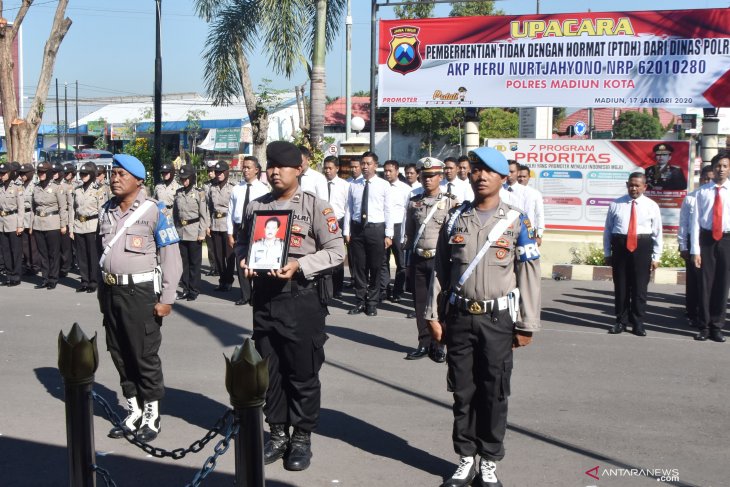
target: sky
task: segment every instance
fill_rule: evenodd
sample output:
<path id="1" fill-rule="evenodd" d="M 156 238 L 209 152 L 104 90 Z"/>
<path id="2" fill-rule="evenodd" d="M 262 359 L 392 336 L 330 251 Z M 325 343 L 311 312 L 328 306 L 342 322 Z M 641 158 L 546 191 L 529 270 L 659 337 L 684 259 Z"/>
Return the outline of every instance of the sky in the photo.
<path id="1" fill-rule="evenodd" d="M 154 82 L 155 32 L 154 0 L 70 0 L 66 15 L 74 21 L 60 48 L 53 76 L 58 78 L 63 96 L 63 83 L 69 83 L 69 98 L 73 98 L 75 91 L 74 82 L 79 81 L 79 98 L 135 95 L 152 95 Z M 162 37 L 163 93 L 195 92 L 205 94 L 202 54 L 208 29 L 207 24 L 194 15 L 193 0 L 162 0 Z M 583 11 L 659 10 L 691 8 L 727 8 L 730 2 L 725 0 L 586 0 L 579 2 L 564 0 L 539 0 L 541 13 L 561 13 Z M 23 22 L 24 92 L 26 98 L 34 96 L 43 50 L 57 2 L 52 0 L 36 0 Z M 353 31 L 352 66 L 353 92 L 369 89 L 370 30 L 371 0 L 352 0 Z M 327 56 L 327 94 L 332 97 L 345 95 L 345 33 L 344 18 L 340 34 Z M 265 57 L 254 54 L 250 59 L 253 83 L 256 88 L 264 78 L 270 79 L 272 88 L 293 91 L 293 86 L 307 82 L 306 71 L 302 68 L 289 79 L 271 72 Z M 508 14 L 519 15 L 535 13 L 537 0 L 499 0 L 496 6 Z M 10 21 L 14 19 L 20 0 L 5 0 L 3 16 Z M 395 19 L 392 7 L 382 7 L 378 18 Z M 450 5 L 436 5 L 436 16 L 448 16 Z M 54 93 L 53 82 L 49 95 L 49 109 Z"/>

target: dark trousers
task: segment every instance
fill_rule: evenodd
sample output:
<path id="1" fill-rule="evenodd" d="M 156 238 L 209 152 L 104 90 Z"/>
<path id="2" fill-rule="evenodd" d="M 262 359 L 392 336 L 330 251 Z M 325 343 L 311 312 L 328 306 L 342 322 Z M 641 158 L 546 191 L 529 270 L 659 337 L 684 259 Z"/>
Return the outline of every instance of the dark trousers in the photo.
<path id="1" fill-rule="evenodd" d="M 496 461 L 501 460 L 504 456 L 503 442 L 507 424 L 508 398 L 510 394 L 510 382 L 513 365 L 512 349 L 513 333 L 513 323 L 507 311 L 497 311 L 493 314 L 473 315 L 453 309 L 447 316 L 446 344 L 448 349 L 448 379 L 453 392 L 454 403 L 453 408 L 454 422 L 452 436 L 455 452 L 463 457 L 478 454 L 485 458 Z"/>
<path id="2" fill-rule="evenodd" d="M 185 293 L 196 297 L 200 292 L 202 253 L 202 241 L 180 241 L 179 246 L 183 269 L 180 283 L 184 292 Z"/>
<path id="3" fill-rule="evenodd" d="M 164 384 L 160 358 L 158 353 L 161 343 L 161 332 L 162 318 L 153 316 L 153 310 L 157 301 L 152 281 L 128 286 L 109 286 L 103 283 L 99 289 L 100 306 L 103 314 L 103 323 L 106 334 L 107 348 L 119 374 L 122 391 L 125 398 L 137 397 L 141 401 L 154 401 L 164 398 Z"/>
<path id="4" fill-rule="evenodd" d="M 642 326 L 646 310 L 647 292 L 650 275 L 651 257 L 654 240 L 650 237 L 639 236 L 636 249 L 630 253 L 626 248 L 626 236 L 614 235 L 611 240 L 611 251 L 612 269 L 615 297 L 615 310 L 616 322 L 626 326 L 630 324 L 633 327 Z"/>
<path id="5" fill-rule="evenodd" d="M 412 277 L 412 287 L 414 290 L 414 297 L 416 320 L 418 335 L 418 347 L 431 347 L 432 341 L 424 314 L 428 300 L 428 292 L 434 265 L 434 258 L 427 259 L 414 254 L 411 259 L 411 263 L 409 273 Z"/>
<path id="6" fill-rule="evenodd" d="M 44 281 L 50 284 L 57 283 L 59 274 L 61 254 L 61 234 L 59 229 L 54 230 L 42 231 L 34 230 L 33 234 L 36 236 L 36 240 L 40 257 L 41 271 Z"/>
<path id="7" fill-rule="evenodd" d="M 36 273 L 40 270 L 40 257 L 37 246 L 35 234 L 31 234 L 28 228 L 23 231 L 22 239 L 24 262 L 24 266 L 26 270 Z"/>
<path id="8" fill-rule="evenodd" d="M 333 269 L 332 282 L 333 280 L 333 294 L 337 295 L 341 294 L 343 288 L 344 280 L 344 262 Z M 340 228 L 343 228 L 344 222 L 344 218 L 340 218 L 338 222 Z"/>
<path id="9" fill-rule="evenodd" d="M 60 242 L 61 253 L 60 268 L 60 272 L 65 274 L 69 272 L 73 267 L 73 258 L 72 241 L 70 237 L 68 230 L 65 235 L 61 235 Z"/>
<path id="10" fill-rule="evenodd" d="M 699 316 L 700 303 L 699 298 L 699 288 L 700 270 L 696 268 L 691 257 L 685 261 L 685 308 L 688 319 L 696 323 Z"/>
<path id="11" fill-rule="evenodd" d="M 404 292 L 406 273 L 405 258 L 401 241 L 401 228 L 402 224 L 394 224 L 394 235 L 392 241 L 392 245 L 384 251 L 384 258 L 381 273 L 380 293 L 384 295 L 390 282 L 390 256 L 393 255 L 395 261 L 396 267 L 392 292 L 392 297 L 400 297 Z"/>
<path id="12" fill-rule="evenodd" d="M 97 288 L 98 283 L 99 265 L 99 257 L 96 239 L 97 235 L 96 232 L 91 232 L 87 233 L 75 233 L 74 238 L 76 253 L 81 281 L 81 286 L 93 288 Z"/>
<path id="13" fill-rule="evenodd" d="M 241 300 L 245 303 L 250 302 L 252 292 L 251 281 L 244 276 L 244 272 L 240 265 L 240 261 L 236 258 L 234 253 L 234 262 L 241 294 Z M 241 224 L 234 224 L 234 236 L 236 236 L 236 240 L 242 238 L 241 231 Z"/>
<path id="14" fill-rule="evenodd" d="M 235 256 L 232 250 L 228 245 L 226 231 L 211 231 L 211 238 L 213 246 L 213 252 L 217 270 L 220 274 L 219 283 L 229 285 L 233 283 L 234 262 Z"/>
<path id="15" fill-rule="evenodd" d="M 206 236 L 205 243 L 206 241 L 207 254 L 209 265 L 211 270 L 217 272 L 218 270 L 216 264 L 215 256 L 213 250 L 213 242 L 211 237 Z"/>
<path id="16" fill-rule="evenodd" d="M 365 305 L 369 307 L 376 307 L 379 301 L 380 285 L 380 275 L 382 268 L 384 250 L 385 223 L 369 223 L 365 225 L 352 221 L 351 225 L 350 256 L 353 268 L 356 300 L 358 305 Z"/>
<path id="17" fill-rule="evenodd" d="M 700 230 L 700 249 L 701 263 L 699 283 L 700 309 L 697 326 L 701 329 L 708 329 L 712 328 L 722 330 L 725 324 L 728 293 L 730 286 L 730 234 L 725 234 L 719 242 L 714 240 L 710 231 Z"/>
<path id="18" fill-rule="evenodd" d="M 325 307 L 321 304 L 316 287 L 312 285 L 307 289 L 297 289 L 296 282 L 278 282 L 265 278 L 256 278 L 253 287 L 253 337 L 256 348 L 263 358 L 268 358 L 269 386 L 267 390 L 264 411 L 267 422 L 271 424 L 288 424 L 311 432 L 317 427 L 320 411 L 321 385 L 319 378 L 319 371 L 325 359 L 324 344 L 327 339 L 325 332 Z"/>
<path id="19" fill-rule="evenodd" d="M 17 235 L 15 231 L 9 232 L 0 232 L 0 251 L 5 268 L 8 282 L 19 282 L 22 271 L 22 240 L 21 236 Z"/>

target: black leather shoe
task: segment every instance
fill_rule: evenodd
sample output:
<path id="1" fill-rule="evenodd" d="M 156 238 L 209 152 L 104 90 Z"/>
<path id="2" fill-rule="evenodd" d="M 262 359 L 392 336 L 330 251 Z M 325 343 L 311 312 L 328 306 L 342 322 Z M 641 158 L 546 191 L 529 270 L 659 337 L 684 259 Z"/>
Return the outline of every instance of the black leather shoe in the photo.
<path id="1" fill-rule="evenodd" d="M 694 337 L 694 340 L 699 341 L 705 341 L 708 339 L 709 335 L 710 334 L 709 329 L 700 329 L 699 333 Z"/>
<path id="2" fill-rule="evenodd" d="M 429 358 L 433 361 L 437 363 L 441 363 L 445 362 L 446 358 L 446 353 L 444 349 L 440 347 L 433 347 L 429 352 Z"/>
<path id="3" fill-rule="evenodd" d="M 401 298 L 398 296 L 394 296 L 389 300 L 393 303 L 399 303 L 401 302 Z"/>
<path id="4" fill-rule="evenodd" d="M 366 309 L 366 310 L 365 314 L 370 317 L 378 315 L 377 314 L 377 308 L 374 306 L 368 306 Z"/>
<path id="5" fill-rule="evenodd" d="M 267 465 L 272 463 L 281 458 L 283 458 L 289 447 L 289 435 L 287 426 L 283 424 L 271 424 L 270 429 L 270 438 L 266 443 L 264 447 L 264 463 Z"/>
<path id="6" fill-rule="evenodd" d="M 643 325 L 637 325 L 632 328 L 632 333 L 636 336 L 642 337 L 647 335 Z"/>
<path id="7" fill-rule="evenodd" d="M 348 315 L 356 315 L 365 312 L 365 306 L 363 305 L 358 305 L 348 311 Z"/>
<path id="8" fill-rule="evenodd" d="M 337 299 L 341 299 L 343 295 L 342 292 L 335 292 L 333 295 L 334 298 Z"/>
<path id="9" fill-rule="evenodd" d="M 721 329 L 714 328 L 709 331 L 711 332 L 710 333 L 709 338 L 713 341 L 721 343 L 726 341 L 726 340 Z"/>
<path id="10" fill-rule="evenodd" d="M 247 304 L 246 300 L 240 299 L 235 302 L 236 307 L 237 306 L 241 306 Z"/>
<path id="11" fill-rule="evenodd" d="M 187 299 L 187 301 L 195 301 L 197 299 L 198 295 L 196 294 L 188 294 Z"/>
<path id="12" fill-rule="evenodd" d="M 183 300 L 187 299 L 189 295 L 187 292 L 182 292 L 184 293 L 179 294 L 176 296 L 176 300 Z"/>
<path id="13" fill-rule="evenodd" d="M 80 286 L 82 287 L 77 288 L 75 292 L 79 293 L 88 291 L 86 286 Z"/>
<path id="14" fill-rule="evenodd" d="M 227 292 L 231 290 L 231 284 L 221 284 L 215 288 L 214 287 L 214 291 L 223 292 Z"/>
<path id="15" fill-rule="evenodd" d="M 625 329 L 624 325 L 620 323 L 616 323 L 609 329 L 608 333 L 611 334 L 618 334 L 622 333 Z"/>
<path id="16" fill-rule="evenodd" d="M 62 278 L 64 278 L 68 276 L 68 271 L 60 271 L 59 273 L 59 277 Z"/>
<path id="17" fill-rule="evenodd" d="M 97 288 L 95 287 L 88 287 L 86 291 L 88 293 L 95 293 L 97 290 Z"/>
<path id="18" fill-rule="evenodd" d="M 48 285 L 48 281 L 46 281 L 44 280 L 43 282 L 34 286 L 34 289 L 39 289 L 46 288 Z"/>
<path id="19" fill-rule="evenodd" d="M 427 347 L 420 347 L 415 350 L 407 354 L 405 358 L 407 360 L 415 360 L 423 358 L 429 355 L 429 351 Z"/>
<path id="20" fill-rule="evenodd" d="M 46 288 L 49 290 L 55 289 L 57 285 L 57 283 L 53 282 L 55 283 L 51 283 L 47 284 Z"/>
<path id="21" fill-rule="evenodd" d="M 6 284 L 8 287 L 12 287 L 17 286 L 21 284 L 21 281 L 11 281 Z"/>
<path id="22" fill-rule="evenodd" d="M 156 431 L 148 426 L 144 425 L 139 429 L 136 436 L 141 442 L 148 443 L 156 439 L 161 431 L 160 417 L 158 417 L 156 421 L 156 425 L 159 429 Z"/>
<path id="23" fill-rule="evenodd" d="M 310 465 L 310 461 L 312 456 L 311 449 L 311 433 L 306 431 L 295 428 L 290 442 L 289 449 L 284 457 L 284 469 L 291 471 L 301 471 L 307 469 Z"/>

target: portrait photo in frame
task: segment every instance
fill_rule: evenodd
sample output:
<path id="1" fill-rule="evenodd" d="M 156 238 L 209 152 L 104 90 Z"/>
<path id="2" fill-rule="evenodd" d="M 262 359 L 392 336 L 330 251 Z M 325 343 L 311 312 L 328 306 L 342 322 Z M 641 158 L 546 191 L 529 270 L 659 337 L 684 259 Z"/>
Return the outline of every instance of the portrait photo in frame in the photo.
<path id="1" fill-rule="evenodd" d="M 279 269 L 286 265 L 289 245 L 291 223 L 293 210 L 258 210 L 253 212 L 252 217 L 253 225 L 251 226 L 250 243 L 247 259 L 247 266 L 254 271 L 266 271 Z"/>

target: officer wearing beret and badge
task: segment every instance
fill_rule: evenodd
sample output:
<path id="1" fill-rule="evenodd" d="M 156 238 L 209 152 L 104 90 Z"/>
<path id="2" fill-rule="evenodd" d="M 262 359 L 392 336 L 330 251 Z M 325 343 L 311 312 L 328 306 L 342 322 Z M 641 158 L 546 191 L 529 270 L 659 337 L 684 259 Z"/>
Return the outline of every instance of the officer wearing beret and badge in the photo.
<path id="1" fill-rule="evenodd" d="M 435 362 L 444 362 L 446 357 L 443 347 L 431 338 L 424 313 L 427 303 L 428 294 L 440 228 L 446 219 L 450 210 L 458 204 L 458 200 L 452 195 L 445 193 L 440 186 L 443 176 L 444 163 L 437 158 L 427 157 L 418 161 L 417 169 L 420 173 L 423 191 L 412 197 L 407 206 L 404 225 L 404 248 L 408 257 L 409 276 L 414 295 L 418 337 L 418 347 L 404 358 L 411 361 L 422 358 L 430 354 Z"/>
<path id="2" fill-rule="evenodd" d="M 214 257 L 216 262 L 216 267 L 220 273 L 219 284 L 214 290 L 219 291 L 230 291 L 233 283 L 234 261 L 235 256 L 227 240 L 227 220 L 230 197 L 235 185 L 229 181 L 229 165 L 224 161 L 217 161 L 215 168 L 215 180 L 211 185 L 208 202 L 210 215 L 210 225 L 208 233 L 212 240 Z"/>
<path id="3" fill-rule="evenodd" d="M 35 235 L 40 258 L 43 281 L 34 288 L 39 289 L 44 288 L 55 289 L 59 277 L 61 254 L 61 236 L 67 233 L 68 219 L 68 202 L 67 197 L 60 185 L 52 182 L 52 165 L 48 162 L 40 162 L 36 168 L 38 181 L 32 188 L 32 205 L 31 232 Z"/>
<path id="4" fill-rule="evenodd" d="M 123 437 L 126 430 L 136 432 L 138 440 L 149 442 L 156 438 L 160 431 L 159 402 L 165 393 L 159 353 L 162 319 L 170 314 L 182 268 L 178 246 L 179 238 L 171 219 L 165 215 L 166 205 L 148 197 L 142 189 L 145 178 L 145 167 L 135 156 L 118 154 L 113 157 L 111 186 L 114 197 L 105 204 L 99 217 L 99 230 L 102 252 L 100 259 L 102 279 L 98 292 L 108 350 L 119 374 L 122 392 L 127 401 L 128 414 L 119 428 L 113 428 L 108 435 L 113 438 Z"/>
<path id="5" fill-rule="evenodd" d="M 196 186 L 196 171 L 192 165 L 185 165 L 180 168 L 178 175 L 181 187 L 175 194 L 173 210 L 173 217 L 177 232 L 181 240 L 179 244 L 183 270 L 181 281 L 183 292 L 176 298 L 191 301 L 197 299 L 200 289 L 202 254 L 202 244 L 205 238 L 209 223 L 209 216 L 204 189 Z"/>
<path id="6" fill-rule="evenodd" d="M 40 257 L 35 237 L 31 232 L 32 203 L 35 169 L 33 165 L 29 163 L 24 163 L 18 171 L 22 185 L 24 200 L 24 219 L 23 223 L 24 229 L 22 237 L 22 241 L 24 262 L 24 273 L 31 275 L 36 275 L 40 270 Z"/>
<path id="7" fill-rule="evenodd" d="M 62 165 L 63 171 L 59 179 L 59 184 L 65 193 L 68 202 L 69 224 L 68 232 L 61 237 L 61 256 L 60 277 L 65 277 L 74 266 L 74 252 L 72 240 L 72 233 L 73 219 L 71 214 L 73 205 L 73 194 L 75 187 L 75 183 L 76 169 L 74 163 L 66 163 Z"/>
<path id="8" fill-rule="evenodd" d="M 503 441 L 507 423 L 507 408 L 513 362 L 512 348 L 528 345 L 532 339 L 532 333 L 540 328 L 540 271 L 538 247 L 528 217 L 500 199 L 500 190 L 509 172 L 508 162 L 499 151 L 488 147 L 481 147 L 469 153 L 471 168 L 471 183 L 475 196 L 473 201 L 463 203 L 451 212 L 439 235 L 426 315 L 434 340 L 445 341 L 448 351 L 448 377 L 454 399 L 453 446 L 461 460 L 455 474 L 442 485 L 449 487 L 468 486 L 478 474 L 481 486 L 497 487 L 502 485 L 496 475 L 496 463 L 504 457 Z M 475 460 L 477 454 L 481 457 L 478 469 Z"/>
<path id="9" fill-rule="evenodd" d="M 260 210 L 293 210 L 290 226 L 291 233 L 286 263 L 281 269 L 255 273 L 247 265 L 247 254 L 253 237 L 250 231 L 240 232 L 236 247 L 236 255 L 248 278 L 253 278 L 253 338 L 257 349 L 263 358 L 268 358 L 269 381 L 264 412 L 272 434 L 264 449 L 264 462 L 269 464 L 283 457 L 286 470 L 303 470 L 309 467 L 311 455 L 311 433 L 317 426 L 320 408 L 321 386 L 319 379 L 319 370 L 324 361 L 325 325 L 327 290 L 323 276 L 344 261 L 344 248 L 342 236 L 334 211 L 328 203 L 301 189 L 298 178 L 301 173 L 301 151 L 290 142 L 276 141 L 267 146 L 267 176 L 272 188 L 271 192 L 251 202 L 246 209 L 244 229 L 253 228 L 253 212 Z M 293 431 L 290 439 L 290 426 Z"/>
<path id="10" fill-rule="evenodd" d="M 96 183 L 96 167 L 91 161 L 82 165 L 79 171 L 81 182 L 72 192 L 72 204 L 69 221 L 72 226 L 71 237 L 74 242 L 81 281 L 81 285 L 75 292 L 86 292 L 91 293 L 95 292 L 98 286 L 98 251 L 96 239 L 98 228 L 98 220 L 101 209 L 107 200 L 104 192 Z"/>
<path id="11" fill-rule="evenodd" d="M 653 148 L 656 165 L 646 169 L 647 187 L 650 190 L 687 190 L 687 181 L 681 168 L 669 164 L 674 150 L 673 146 L 666 143 L 658 143 Z"/>
<path id="12" fill-rule="evenodd" d="M 180 185 L 174 176 L 175 174 L 175 167 L 170 163 L 165 163 L 160 166 L 160 173 L 162 182 L 156 185 L 154 191 L 154 199 L 164 203 L 166 208 L 164 213 L 168 216 L 171 216 L 175 195 L 178 189 L 180 189 Z"/>
<path id="13" fill-rule="evenodd" d="M 5 283 L 8 286 L 15 286 L 20 284 L 22 269 L 22 236 L 24 225 L 25 208 L 24 203 L 23 186 L 12 179 L 13 171 L 10 163 L 0 163 L 0 249 L 7 279 Z"/>

